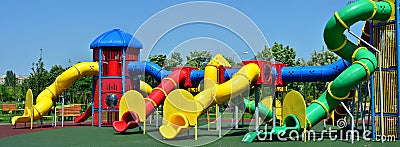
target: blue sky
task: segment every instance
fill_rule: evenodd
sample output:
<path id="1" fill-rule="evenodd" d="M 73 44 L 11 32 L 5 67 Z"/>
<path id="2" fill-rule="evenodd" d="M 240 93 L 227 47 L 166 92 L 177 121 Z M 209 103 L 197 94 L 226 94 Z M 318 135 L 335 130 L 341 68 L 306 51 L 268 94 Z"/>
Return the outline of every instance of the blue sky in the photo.
<path id="1" fill-rule="evenodd" d="M 43 59 L 47 69 L 56 64 L 65 67 L 70 65 L 69 60 L 73 63 L 81 61 L 92 61 L 92 53 L 88 45 L 99 35 L 114 28 L 119 28 L 133 35 L 150 17 L 167 8 L 187 1 L 182 0 L 170 1 L 155 0 L 141 1 L 122 0 L 108 1 L 103 0 L 91 1 L 81 1 L 75 0 L 63 1 L 37 0 L 35 1 L 2 1 L 0 7 L 1 20 L 0 31 L 1 52 L 0 57 L 0 74 L 5 74 L 7 70 L 12 70 L 18 75 L 29 75 L 32 62 L 36 62 L 40 53 L 39 48 L 43 48 Z M 324 44 L 322 35 L 325 24 L 334 13 L 347 5 L 348 0 L 325 0 L 289 1 L 238 1 L 218 0 L 217 2 L 236 9 L 249 18 L 255 23 L 271 46 L 275 41 L 293 47 L 297 53 L 297 57 L 309 59 L 312 50 L 320 50 Z M 209 49 L 216 53 L 225 53 L 222 48 L 232 48 L 236 51 L 242 52 L 246 45 L 238 36 L 222 26 L 197 23 L 178 27 L 165 34 L 154 46 L 144 44 L 144 51 L 153 48 L 152 54 L 160 52 L 167 54 L 171 51 L 187 52 L 191 50 Z M 162 26 L 171 20 L 185 17 L 185 12 L 174 18 L 166 18 L 159 20 L 158 25 Z M 358 34 L 361 34 L 362 23 L 358 23 L 351 29 Z M 253 36 L 255 38 L 247 37 L 248 40 L 256 40 L 261 38 Z M 208 9 L 207 12 L 213 13 L 219 10 Z M 226 19 L 235 20 L 236 16 Z"/>

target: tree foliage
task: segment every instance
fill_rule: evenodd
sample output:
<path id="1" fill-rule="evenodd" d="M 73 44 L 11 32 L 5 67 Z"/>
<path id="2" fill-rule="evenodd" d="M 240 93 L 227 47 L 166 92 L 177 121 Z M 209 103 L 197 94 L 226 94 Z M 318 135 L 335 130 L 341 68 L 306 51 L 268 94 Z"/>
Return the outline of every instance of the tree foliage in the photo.
<path id="1" fill-rule="evenodd" d="M 264 49 L 260 52 L 257 53 L 256 58 L 258 59 L 265 60 L 269 61 L 273 59 L 274 56 L 273 55 L 271 49 L 266 46 L 264 46 Z"/>
<path id="2" fill-rule="evenodd" d="M 34 99 L 36 99 L 39 94 L 47 87 L 56 80 L 56 78 L 60 75 L 66 70 L 60 65 L 53 65 L 49 71 L 45 70 L 45 65 L 43 61 L 42 54 L 42 49 L 40 49 L 41 52 L 38 61 L 32 64 L 31 72 L 28 78 L 23 81 L 19 89 L 18 88 L 15 90 L 20 90 L 24 94 L 28 89 L 32 89 Z M 90 102 L 91 98 L 92 88 L 92 77 L 88 76 L 79 79 L 74 82 L 69 88 L 65 90 L 66 92 L 66 99 L 67 103 L 83 103 Z"/>
<path id="3" fill-rule="evenodd" d="M 324 47 L 322 47 L 322 51 L 318 52 L 315 50 L 312 52 L 311 57 L 311 61 L 310 59 L 307 63 L 307 65 L 312 66 L 316 66 L 327 65 L 332 63 L 338 60 L 338 56 L 337 56 L 332 52 L 324 50 Z"/>
<path id="4" fill-rule="evenodd" d="M 66 94 L 67 98 L 66 99 L 68 103 L 75 103 L 86 104 L 91 102 L 92 84 L 92 77 L 88 76 L 84 76 L 77 80 L 67 89 Z"/>
<path id="5" fill-rule="evenodd" d="M 17 96 L 19 96 L 18 91 L 17 83 L 17 79 L 15 74 L 12 70 L 8 70 L 7 72 L 6 70 L 6 75 L 4 79 L 4 84 L 0 86 L 0 93 L 1 101 L 11 101 L 17 99 Z"/>
<path id="6" fill-rule="evenodd" d="M 166 59 L 166 55 L 164 54 L 159 54 L 155 55 L 151 55 L 149 58 L 149 61 L 154 63 L 160 66 L 161 67 L 163 67 L 165 63 Z"/>
<path id="7" fill-rule="evenodd" d="M 49 74 L 45 67 L 42 56 L 42 49 L 40 49 L 40 55 L 38 60 L 36 63 L 32 63 L 31 72 L 27 80 L 28 88 L 32 89 L 32 92 L 34 97 L 34 101 L 35 101 L 40 92 L 48 86 L 50 82 L 48 79 L 49 79 Z M 28 89 L 23 89 L 26 90 Z"/>
<path id="8" fill-rule="evenodd" d="M 233 57 L 222 56 L 228 61 L 228 63 L 233 67 L 242 65 L 241 64 L 241 62 L 237 63 L 235 62 Z"/>
<path id="9" fill-rule="evenodd" d="M 55 81 L 57 77 L 63 73 L 66 69 L 65 69 L 60 65 L 53 65 L 50 70 L 49 73 L 49 79 L 48 79 L 51 83 L 51 81 Z"/>
<path id="10" fill-rule="evenodd" d="M 196 67 L 200 69 L 204 69 L 207 63 L 211 60 L 212 56 L 211 52 L 206 50 L 202 51 L 195 50 L 195 51 L 190 52 L 190 55 L 188 56 L 186 56 L 187 61 L 186 65 Z"/>
<path id="11" fill-rule="evenodd" d="M 10 86 L 15 87 L 16 85 L 17 80 L 16 77 L 15 73 L 11 70 L 8 70 L 6 73 L 6 75 L 4 83 L 6 86 Z"/>
<path id="12" fill-rule="evenodd" d="M 296 54 L 295 50 L 291 47 L 287 46 L 282 46 L 284 45 L 276 42 L 274 42 L 274 45 L 270 48 L 269 48 L 266 46 L 264 46 L 264 48 L 261 52 L 257 53 L 256 58 L 259 59 L 270 61 L 273 59 L 278 62 L 284 63 L 289 65 L 290 66 L 295 66 L 296 64 Z"/>
<path id="13" fill-rule="evenodd" d="M 183 61 L 183 58 L 182 58 L 180 53 L 178 52 L 175 52 L 171 53 L 171 54 L 170 58 L 168 58 L 165 60 L 164 67 L 166 70 L 172 70 L 174 67 L 181 66 Z"/>

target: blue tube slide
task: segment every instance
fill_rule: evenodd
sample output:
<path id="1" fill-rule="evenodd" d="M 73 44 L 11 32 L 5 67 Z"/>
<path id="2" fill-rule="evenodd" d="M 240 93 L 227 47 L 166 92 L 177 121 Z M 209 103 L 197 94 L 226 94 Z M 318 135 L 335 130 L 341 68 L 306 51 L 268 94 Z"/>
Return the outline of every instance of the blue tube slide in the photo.
<path id="1" fill-rule="evenodd" d="M 171 72 L 164 69 L 158 65 L 152 62 L 130 62 L 128 66 L 128 70 L 131 75 L 137 74 L 141 74 L 146 73 L 144 74 L 149 75 L 154 78 L 159 82 L 164 78 L 168 76 Z M 204 70 L 192 70 L 190 74 L 190 79 L 193 85 L 193 87 L 197 87 L 200 82 L 204 79 Z M 240 69 L 226 69 L 225 73 L 224 74 L 224 79 L 229 80 L 231 76 L 239 70 Z"/>
<path id="2" fill-rule="evenodd" d="M 341 58 L 329 65 L 319 66 L 305 66 L 287 67 L 283 67 L 281 71 L 281 74 L 283 83 L 294 82 L 306 82 L 323 81 L 321 82 L 331 81 L 335 79 L 341 72 L 351 65 L 351 63 Z"/>
<path id="3" fill-rule="evenodd" d="M 351 63 L 341 58 L 329 65 L 319 66 L 304 66 L 286 67 L 282 67 L 281 73 L 282 79 L 284 83 L 295 82 L 303 82 L 326 81 L 331 81 L 341 73 L 345 69 L 351 65 Z M 164 69 L 158 65 L 152 62 L 131 62 L 128 66 L 128 70 L 132 76 L 132 74 L 142 74 L 144 73 L 151 76 L 160 82 L 164 78 L 168 76 L 171 72 Z M 190 79 L 194 87 L 198 86 L 198 85 L 204 78 L 204 70 L 193 70 L 190 74 Z M 226 69 L 224 76 L 225 80 L 229 80 L 232 76 L 232 75 L 238 71 L 238 69 Z M 277 71 L 273 68 L 272 70 L 274 78 L 277 78 Z"/>
<path id="4" fill-rule="evenodd" d="M 130 75 L 141 74 L 149 75 L 154 78 L 159 82 L 164 78 L 171 74 L 171 71 L 168 71 L 162 68 L 158 65 L 152 62 L 130 62 L 128 66 L 128 71 Z"/>

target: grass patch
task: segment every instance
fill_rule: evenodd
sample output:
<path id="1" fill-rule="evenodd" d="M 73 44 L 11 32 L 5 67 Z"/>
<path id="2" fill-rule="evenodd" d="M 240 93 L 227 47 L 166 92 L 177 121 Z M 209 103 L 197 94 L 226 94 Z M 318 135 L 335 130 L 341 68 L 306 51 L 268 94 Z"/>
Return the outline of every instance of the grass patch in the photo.
<path id="1" fill-rule="evenodd" d="M 130 130 L 124 134 L 115 133 L 112 127 L 104 127 L 100 128 L 87 126 L 89 127 L 67 128 L 37 132 L 13 136 L 0 139 L 0 146 L 170 146 L 152 138 L 149 134 L 144 135 L 136 129 Z M 398 146 L 397 142 L 388 142 L 382 145 L 380 142 L 364 141 L 355 141 L 354 145 L 346 141 L 332 141 L 328 139 L 321 141 L 312 141 L 304 142 L 300 141 L 272 142 L 261 142 L 245 143 L 241 142 L 242 137 L 247 132 L 247 128 L 244 128 L 236 130 L 232 130 L 226 135 L 211 144 L 207 144 L 207 146 L 308 146 L 352 146 Z M 195 141 L 191 138 L 178 141 L 188 142 L 193 145 L 197 145 L 198 141 Z M 215 136 L 198 136 L 201 137 L 217 137 Z M 158 133 L 155 129 L 152 133 Z"/>

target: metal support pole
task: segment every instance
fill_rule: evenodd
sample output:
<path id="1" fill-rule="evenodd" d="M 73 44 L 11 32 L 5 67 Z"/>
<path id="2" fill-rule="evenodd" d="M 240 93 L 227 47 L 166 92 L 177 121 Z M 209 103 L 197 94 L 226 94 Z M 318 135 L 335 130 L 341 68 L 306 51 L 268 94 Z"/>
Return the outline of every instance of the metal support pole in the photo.
<path id="1" fill-rule="evenodd" d="M 371 88 L 369 83 L 368 81 L 367 86 L 368 97 L 370 97 L 370 107 L 367 109 L 369 109 L 367 119 L 367 124 L 366 128 L 368 131 L 369 127 L 372 113 L 371 112 L 375 110 L 371 107 L 374 107 L 371 105 L 373 105 L 372 101 Z M 366 100 L 365 100 L 366 102 L 368 101 Z M 372 85 L 372 80 L 371 83 Z"/>
<path id="2" fill-rule="evenodd" d="M 362 103 L 361 92 L 362 83 L 360 84 L 359 84 L 357 88 L 359 90 L 355 91 L 358 93 L 357 96 L 358 101 L 357 106 L 358 104 L 356 115 L 356 120 L 355 118 L 356 122 L 356 126 L 354 127 L 358 128 L 358 125 L 359 115 L 362 115 L 361 108 L 362 108 L 362 104 L 361 101 Z"/>
<path id="3" fill-rule="evenodd" d="M 400 48 L 400 38 L 399 40 L 400 34 L 400 30 L 399 32 L 400 24 L 400 2 L 399 0 L 395 0 L 395 10 L 396 30 L 395 28 L 396 34 L 396 51 L 397 57 L 396 61 L 397 69 L 397 95 L 396 93 L 397 99 L 397 119 L 400 120 L 400 97 L 399 93 L 400 89 L 400 78 L 399 74 L 400 68 L 400 56 L 399 52 Z M 397 121 L 397 137 L 400 138 L 400 121 Z"/>
<path id="4" fill-rule="evenodd" d="M 242 115 L 241 120 L 241 128 L 244 127 L 244 118 L 245 120 L 244 115 Z"/>
<path id="5" fill-rule="evenodd" d="M 276 98 L 274 95 L 272 98 L 272 112 L 273 118 L 272 123 L 272 127 L 275 127 L 276 125 L 276 105 L 275 100 L 276 102 Z"/>
<path id="6" fill-rule="evenodd" d="M 235 100 L 234 113 L 235 117 L 234 115 L 235 120 L 234 123 L 235 129 L 238 129 L 239 122 L 238 113 L 239 112 L 238 107 L 238 99 L 240 98 L 236 98 Z"/>
<path id="7" fill-rule="evenodd" d="M 61 115 L 62 119 L 61 117 L 62 123 L 61 124 L 63 128 L 64 126 L 64 109 L 65 95 L 66 97 L 65 91 L 63 91 L 62 104 L 62 111 L 61 109 L 62 113 L 62 117 Z"/>
<path id="8" fill-rule="evenodd" d="M 218 124 L 217 128 L 218 126 L 217 130 L 218 128 L 218 137 L 221 138 L 222 136 L 222 130 L 221 132 L 222 128 L 221 130 L 222 126 L 221 122 L 222 123 L 221 119 L 222 119 L 221 112 L 220 109 L 219 111 L 220 107 L 223 107 L 221 106 L 217 108 L 219 109 L 217 109 L 218 114 L 218 118 L 217 116 L 218 121 L 217 119 Z"/>
<path id="9" fill-rule="evenodd" d="M 53 118 L 55 128 L 57 125 L 57 115 L 56 102 L 54 104 L 54 113 Z"/>
<path id="10" fill-rule="evenodd" d="M 361 113 L 362 111 L 361 115 L 362 125 L 363 132 L 365 132 L 366 128 L 365 121 L 366 105 L 366 101 L 367 101 L 366 99 L 368 94 L 366 93 L 369 91 L 366 91 L 365 94 L 364 98 L 360 99 L 362 100 Z M 364 82 L 368 85 L 368 81 Z M 369 89 L 365 89 L 367 90 Z"/>
<path id="11" fill-rule="evenodd" d="M 345 104 L 341 101 L 340 103 L 341 103 L 343 107 L 350 116 L 351 118 L 351 142 L 353 145 L 354 141 L 354 118 L 352 114 L 350 112 Z"/>
<path id="12" fill-rule="evenodd" d="M 255 94 L 255 131 L 258 132 L 259 130 L 259 111 L 258 107 L 259 99 L 260 95 L 259 97 L 259 85 L 258 85 L 254 88 L 256 88 L 255 91 L 256 89 Z"/>
<path id="13" fill-rule="evenodd" d="M 91 112 L 91 119 L 92 117 L 91 122 L 91 126 L 94 126 L 94 120 L 95 122 L 94 115 L 95 111 L 94 106 L 95 108 L 94 104 L 95 96 L 95 90 L 96 92 L 95 87 L 96 86 L 95 81 L 96 80 L 95 76 L 92 76 L 92 94 L 91 109 L 92 114 Z M 100 71 L 99 72 L 100 74 Z"/>
<path id="14" fill-rule="evenodd" d="M 156 129 L 158 129 L 159 120 L 158 107 L 156 109 L 156 115 L 155 113 L 156 117 L 155 120 L 156 118 Z"/>
<path id="15" fill-rule="evenodd" d="M 383 109 L 383 87 L 382 70 L 382 55 L 380 51 L 357 35 L 348 29 L 348 32 L 355 37 L 361 41 L 366 44 L 375 51 L 378 52 L 379 58 L 378 56 L 379 68 L 379 85 L 380 103 L 380 112 L 381 116 L 380 117 L 381 135 L 381 139 L 382 143 L 384 142 L 384 126 Z"/>
<path id="16" fill-rule="evenodd" d="M 98 111 L 97 109 L 98 113 L 98 127 L 101 127 L 102 123 L 102 74 L 103 62 L 102 47 L 100 47 L 99 50 L 99 70 L 98 85 L 99 89 L 98 94 Z"/>

